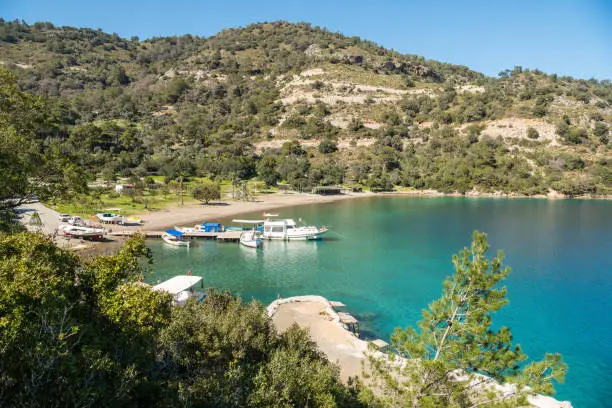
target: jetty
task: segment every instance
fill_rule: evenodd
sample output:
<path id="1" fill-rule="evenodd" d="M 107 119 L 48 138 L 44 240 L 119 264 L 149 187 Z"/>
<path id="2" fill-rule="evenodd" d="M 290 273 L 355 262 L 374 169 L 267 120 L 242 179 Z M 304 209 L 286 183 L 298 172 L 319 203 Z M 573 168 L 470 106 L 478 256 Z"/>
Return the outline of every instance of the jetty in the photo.
<path id="1" fill-rule="evenodd" d="M 242 231 L 207 232 L 202 232 L 198 231 L 197 233 L 192 233 L 186 232 L 182 235 L 184 239 L 193 239 L 197 238 L 206 239 L 215 239 L 221 242 L 239 242 Z M 161 238 L 163 231 L 146 231 L 124 230 L 116 231 L 107 232 L 107 236 L 124 237 L 130 237 L 136 234 L 141 234 L 148 238 Z"/>

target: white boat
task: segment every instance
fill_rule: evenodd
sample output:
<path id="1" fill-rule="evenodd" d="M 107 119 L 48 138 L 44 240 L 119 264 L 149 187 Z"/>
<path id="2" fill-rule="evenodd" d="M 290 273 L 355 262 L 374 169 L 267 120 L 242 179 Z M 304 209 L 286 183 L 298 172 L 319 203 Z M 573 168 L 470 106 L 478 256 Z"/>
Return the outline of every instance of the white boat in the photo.
<path id="1" fill-rule="evenodd" d="M 254 229 L 250 231 L 244 231 L 240 236 L 240 244 L 244 245 L 244 246 L 257 249 L 262 247 L 262 241 L 260 238 L 260 233 Z"/>
<path id="2" fill-rule="evenodd" d="M 192 298 L 200 302 L 205 297 L 205 293 L 195 291 L 195 287 L 199 282 L 203 289 L 203 278 L 199 276 L 185 275 L 180 275 L 172 278 L 159 284 L 154 286 L 152 290 L 159 291 L 163 291 L 169 293 L 173 296 L 174 303 L 178 305 L 183 305 L 187 300 Z"/>
<path id="3" fill-rule="evenodd" d="M 66 225 L 62 230 L 64 235 L 78 238 L 95 239 L 102 239 L 104 235 L 105 230 L 101 228 L 94 228 L 86 227 L 71 225 Z"/>
<path id="4" fill-rule="evenodd" d="M 97 213 L 96 216 L 100 222 L 104 223 L 121 224 L 122 224 L 124 219 L 123 216 L 117 214 L 111 213 Z"/>
<path id="5" fill-rule="evenodd" d="M 246 224 L 259 225 L 263 225 L 263 232 L 261 236 L 263 239 L 274 240 L 318 240 L 329 230 L 324 226 L 320 227 L 312 226 L 300 226 L 292 219 L 276 219 L 254 220 L 244 220 L 236 219 L 231 222 Z"/>
<path id="6" fill-rule="evenodd" d="M 183 240 L 183 233 L 179 231 L 170 229 L 171 230 L 166 230 L 164 234 L 160 237 L 168 244 L 175 246 L 179 246 L 190 247 L 190 241 Z"/>
<path id="7" fill-rule="evenodd" d="M 278 220 L 265 220 L 263 224 L 263 238 L 271 240 L 318 240 L 329 230 L 324 226 L 320 227 L 312 226 L 300 226 L 292 219 L 280 219 Z"/>

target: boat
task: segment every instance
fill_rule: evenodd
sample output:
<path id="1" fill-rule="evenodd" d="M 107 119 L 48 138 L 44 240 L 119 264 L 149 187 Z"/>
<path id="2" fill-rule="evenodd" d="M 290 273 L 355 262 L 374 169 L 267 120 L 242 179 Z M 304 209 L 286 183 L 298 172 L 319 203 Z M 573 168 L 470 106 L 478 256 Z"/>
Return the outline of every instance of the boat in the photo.
<path id="1" fill-rule="evenodd" d="M 329 230 L 324 226 L 320 227 L 312 226 L 300 226 L 292 219 L 267 219 L 263 220 L 234 220 L 231 222 L 246 224 L 263 225 L 262 238 L 270 240 L 318 240 Z"/>
<path id="2" fill-rule="evenodd" d="M 262 247 L 262 241 L 260 238 L 260 233 L 254 229 L 249 231 L 244 231 L 240 236 L 240 244 L 248 247 L 257 249 Z"/>
<path id="3" fill-rule="evenodd" d="M 199 292 L 195 291 L 195 286 L 199 283 L 203 289 L 203 278 L 199 276 L 187 275 L 179 275 L 158 284 L 153 287 L 153 290 L 166 292 L 172 295 L 174 304 L 183 305 L 187 300 L 192 299 L 201 302 L 206 295 L 204 292 Z"/>
<path id="4" fill-rule="evenodd" d="M 96 216 L 100 222 L 104 223 L 119 224 L 123 224 L 124 219 L 123 216 L 117 214 L 111 213 L 97 213 Z"/>
<path id="5" fill-rule="evenodd" d="M 292 219 L 282 219 L 274 220 L 266 219 L 263 224 L 263 238 L 270 240 L 318 240 L 329 230 L 324 226 L 320 227 L 312 226 L 300 226 Z"/>
<path id="6" fill-rule="evenodd" d="M 128 217 L 123 219 L 123 224 L 126 225 L 142 225 L 143 221 L 141 218 L 135 217 Z"/>
<path id="7" fill-rule="evenodd" d="M 183 240 L 183 232 L 172 229 L 168 229 L 161 237 L 165 242 L 171 245 L 177 246 L 181 246 L 190 247 L 190 241 Z"/>
<path id="8" fill-rule="evenodd" d="M 105 230 L 101 228 L 95 228 L 87 227 L 72 225 L 68 225 L 64 227 L 63 226 L 62 231 L 64 235 L 77 238 L 90 239 L 98 240 L 103 238 Z"/>
<path id="9" fill-rule="evenodd" d="M 195 226 L 193 228 L 187 227 L 176 227 L 175 225 L 175 230 L 179 231 L 185 234 L 189 234 L 191 236 L 211 236 L 211 233 L 223 232 L 225 229 L 220 223 L 212 222 L 206 222 Z"/>

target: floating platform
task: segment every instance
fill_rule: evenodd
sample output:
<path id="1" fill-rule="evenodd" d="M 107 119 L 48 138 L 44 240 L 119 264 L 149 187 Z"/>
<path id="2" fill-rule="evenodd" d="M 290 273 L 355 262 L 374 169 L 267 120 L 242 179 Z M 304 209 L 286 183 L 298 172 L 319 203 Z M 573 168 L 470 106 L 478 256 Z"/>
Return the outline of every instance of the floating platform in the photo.
<path id="1" fill-rule="evenodd" d="M 200 238 L 205 239 L 214 239 L 225 242 L 238 242 L 243 231 L 227 231 L 223 232 L 208 232 L 186 233 L 183 234 L 183 238 L 188 239 Z M 115 231 L 111 232 L 108 232 L 107 235 L 121 237 L 129 237 L 139 233 L 145 235 L 146 238 L 161 238 L 163 231 Z"/>

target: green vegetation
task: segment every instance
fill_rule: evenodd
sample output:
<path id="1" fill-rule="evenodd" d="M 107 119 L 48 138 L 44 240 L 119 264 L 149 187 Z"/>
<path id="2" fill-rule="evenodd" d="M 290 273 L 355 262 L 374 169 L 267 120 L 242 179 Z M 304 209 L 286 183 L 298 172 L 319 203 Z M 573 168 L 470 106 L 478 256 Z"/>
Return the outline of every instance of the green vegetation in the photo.
<path id="1" fill-rule="evenodd" d="M 127 241 L 117 256 L 96 258 L 84 263 L 72 253 L 58 248 L 46 237 L 29 233 L 0 236 L 0 384 L 0 398 L 5 406 L 170 406 L 277 407 L 306 406 L 312 407 L 359 406 L 354 389 L 346 387 L 339 381 L 339 370 L 327 360 L 304 331 L 295 326 L 280 336 L 276 333 L 262 306 L 254 302 L 245 304 L 230 295 L 209 290 L 204 303 L 190 301 L 183 307 L 170 308 L 170 296 L 139 284 L 148 255 L 143 236 Z"/>
<path id="2" fill-rule="evenodd" d="M 10 114 L 14 123 L 25 123 L 39 146 L 37 154 L 47 162 L 44 172 L 73 185 L 62 193 L 85 192 L 85 182 L 115 182 L 119 177 L 142 181 L 147 177 L 158 177 L 160 195 L 181 177 L 186 182 L 198 178 L 239 182 L 256 179 L 270 187 L 280 182 L 303 192 L 317 185 L 358 184 L 384 190 L 406 187 L 464 193 L 468 191 L 544 194 L 550 190 L 610 194 L 610 134 L 612 87 L 610 81 L 584 80 L 552 75 L 519 67 L 501 72 L 498 78 L 488 78 L 465 67 L 441 63 L 412 55 L 403 55 L 355 37 L 347 37 L 302 23 L 273 22 L 226 30 L 208 39 L 189 35 L 146 40 L 128 39 L 94 30 L 55 26 L 49 23 L 0 22 L 0 46 L 5 66 L 17 79 L 3 71 L 3 92 L 20 94 L 24 100 L 20 106 L 36 105 L 31 114 Z M 538 122 L 517 138 L 483 136 L 488 122 L 507 117 Z M 291 85 L 303 93 L 295 103 L 281 104 L 285 86 L 297 75 L 311 68 L 320 68 L 300 85 Z M 144 187 L 144 195 L 130 204 L 135 211 L 164 204 Z M 258 142 L 290 138 L 293 148 L 256 149 Z M 572 170 L 558 163 L 558 155 L 579 156 L 585 166 Z M 328 93 L 362 102 L 325 101 Z M 3 149 L 24 151 L 24 147 L 8 141 Z M 543 135 L 542 127 L 555 125 L 557 132 Z M 374 145 L 357 146 L 360 139 L 374 139 Z M 35 185 L 49 189 L 55 184 L 46 180 Z M 321 142 L 305 147 L 299 145 L 308 139 Z M 547 141 L 555 136 L 562 146 Z M 340 142 L 351 140 L 348 149 Z M 3 104 L 5 115 L 11 110 Z M 575 187 L 576 182 L 589 188 Z"/>
<path id="3" fill-rule="evenodd" d="M 192 195 L 194 198 L 207 204 L 212 200 L 219 199 L 220 197 L 220 184 L 207 180 L 206 181 L 194 187 L 192 191 Z"/>
<path id="4" fill-rule="evenodd" d="M 506 288 L 498 286 L 511 270 L 502 266 L 502 253 L 490 260 L 486 255 L 488 247 L 485 234 L 475 232 L 471 248 L 466 248 L 453 257 L 455 273 L 445 280 L 442 297 L 431 303 L 418 324 L 418 328 L 396 329 L 391 339 L 393 349 L 397 351 L 397 356 L 409 359 L 405 364 L 399 364 L 397 359 L 371 357 L 374 379 L 379 380 L 375 385 L 385 390 L 380 399 L 384 406 L 395 407 L 430 407 L 525 406 L 528 385 L 534 393 L 553 394 L 553 381 L 563 382 L 566 368 L 559 354 L 547 354 L 543 361 L 524 364 L 527 358 L 519 346 L 512 343 L 512 335 L 508 327 L 492 328 L 492 314 L 508 303 L 506 296 Z M 487 385 L 487 379 L 493 379 L 502 384 L 510 383 L 518 385 L 518 392 L 504 393 Z M 478 386 L 484 387 L 485 392 L 473 393 Z"/>

